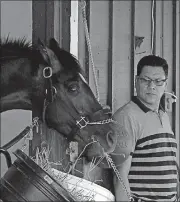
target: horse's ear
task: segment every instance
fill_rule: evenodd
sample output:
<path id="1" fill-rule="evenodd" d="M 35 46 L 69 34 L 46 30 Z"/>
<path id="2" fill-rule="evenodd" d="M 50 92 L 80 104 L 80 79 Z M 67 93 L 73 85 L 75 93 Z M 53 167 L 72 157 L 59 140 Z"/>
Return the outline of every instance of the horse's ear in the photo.
<path id="1" fill-rule="evenodd" d="M 39 37 L 38 39 L 38 45 L 44 47 L 45 47 L 45 46 L 41 40 L 40 39 Z"/>
<path id="2" fill-rule="evenodd" d="M 47 51 L 47 48 L 39 38 L 38 39 L 37 43 L 38 41 L 38 48 L 44 60 L 44 61 L 48 62 L 49 58 L 48 57 L 49 55 Z"/>
<path id="3" fill-rule="evenodd" d="M 38 39 L 38 48 L 45 62 L 46 60 L 47 64 L 49 60 L 50 62 L 51 67 L 52 65 L 53 74 L 55 74 L 60 71 L 61 71 L 62 67 L 58 59 L 53 50 L 51 50 L 51 48 L 46 47 L 40 39 Z"/>
<path id="4" fill-rule="evenodd" d="M 49 41 L 49 45 L 50 49 L 54 50 L 60 47 L 59 46 L 59 45 L 57 41 L 53 38 L 52 37 Z"/>
<path id="5" fill-rule="evenodd" d="M 40 39 L 38 37 L 38 42 L 37 40 L 38 44 L 38 48 L 44 60 L 47 61 L 48 59 L 47 58 L 46 51 L 46 47 Z"/>

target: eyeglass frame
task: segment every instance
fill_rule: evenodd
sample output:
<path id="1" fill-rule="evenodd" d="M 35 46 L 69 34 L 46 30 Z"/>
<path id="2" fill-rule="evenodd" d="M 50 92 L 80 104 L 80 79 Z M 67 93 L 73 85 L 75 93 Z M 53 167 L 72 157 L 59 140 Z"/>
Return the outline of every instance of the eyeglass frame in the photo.
<path id="1" fill-rule="evenodd" d="M 151 83 L 152 82 L 157 86 L 163 86 L 167 80 L 169 78 L 161 79 L 162 80 L 157 79 L 153 79 L 149 78 L 147 79 L 143 77 L 137 76 L 137 80 L 138 78 L 141 82 L 142 83 L 146 85 L 147 86 L 149 86 Z M 157 81 L 158 82 L 164 82 L 162 84 L 158 85 Z"/>

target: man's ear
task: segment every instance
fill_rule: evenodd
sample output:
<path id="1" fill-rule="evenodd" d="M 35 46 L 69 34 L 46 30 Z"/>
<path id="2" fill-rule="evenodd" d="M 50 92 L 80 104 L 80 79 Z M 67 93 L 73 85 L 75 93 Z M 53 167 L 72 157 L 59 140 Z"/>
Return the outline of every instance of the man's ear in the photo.
<path id="1" fill-rule="evenodd" d="M 135 86 L 137 83 L 138 76 L 136 74 L 135 79 Z"/>
<path id="2" fill-rule="evenodd" d="M 167 88 L 168 82 L 166 79 L 165 84 L 165 90 Z"/>

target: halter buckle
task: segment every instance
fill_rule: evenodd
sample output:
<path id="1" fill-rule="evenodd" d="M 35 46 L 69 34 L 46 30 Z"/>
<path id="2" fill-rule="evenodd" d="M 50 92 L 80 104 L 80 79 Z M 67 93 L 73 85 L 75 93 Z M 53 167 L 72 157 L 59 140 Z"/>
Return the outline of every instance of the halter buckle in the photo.
<path id="1" fill-rule="evenodd" d="M 81 119 L 78 121 L 76 121 L 76 125 L 81 129 L 87 126 L 89 122 L 87 121 L 86 121 L 85 117 L 81 116 Z"/>
<path id="2" fill-rule="evenodd" d="M 52 68 L 50 67 L 45 67 L 43 70 L 43 77 L 46 78 L 50 78 L 52 75 Z"/>

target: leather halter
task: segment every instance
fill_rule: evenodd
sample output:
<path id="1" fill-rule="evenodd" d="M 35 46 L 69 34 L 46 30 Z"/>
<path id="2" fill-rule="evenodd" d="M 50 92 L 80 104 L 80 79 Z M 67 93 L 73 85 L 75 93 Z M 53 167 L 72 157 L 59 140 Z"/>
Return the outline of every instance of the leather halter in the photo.
<path id="1" fill-rule="evenodd" d="M 70 141 L 74 140 L 76 135 L 78 135 L 79 131 L 87 126 L 89 122 L 93 120 L 93 116 L 99 114 L 103 112 L 103 109 L 99 110 L 93 114 L 87 115 L 81 115 L 78 110 L 74 105 L 71 100 L 67 96 L 65 91 L 62 91 L 62 93 L 66 96 L 64 96 L 61 98 L 63 102 L 60 104 L 64 106 L 63 107 L 71 116 L 75 121 L 75 124 L 72 130 L 69 135 L 64 134 L 61 132 L 62 135 L 68 139 L 68 141 Z M 45 62 L 47 63 L 48 67 L 46 67 L 43 69 L 43 73 L 44 77 L 46 80 L 46 93 L 45 102 L 47 102 L 44 106 L 44 113 L 43 117 L 45 117 L 45 111 L 48 104 L 52 103 L 54 98 L 53 92 L 52 79 L 51 81 L 52 71 L 52 65 L 46 49 L 46 48 L 41 49 L 43 50 L 42 55 Z M 47 73 L 47 75 L 44 74 Z M 64 99 L 65 98 L 67 99 Z M 45 118 L 44 119 L 45 121 Z"/>
<path id="2" fill-rule="evenodd" d="M 41 49 L 43 50 L 42 55 L 45 62 L 47 66 L 45 68 L 44 66 L 43 72 L 43 76 L 45 79 L 45 99 L 48 103 L 52 103 L 54 98 L 53 88 L 55 89 L 52 85 L 52 65 L 46 49 L 46 48 Z"/>
<path id="3" fill-rule="evenodd" d="M 56 95 L 57 91 L 56 89 L 52 84 L 52 73 L 53 75 L 52 69 L 52 65 L 46 49 L 44 46 L 42 49 L 41 55 L 42 54 L 44 61 L 46 64 L 46 65 L 43 70 L 43 76 L 45 79 L 45 96 L 43 105 L 43 109 L 42 118 L 43 122 L 45 122 L 45 114 L 47 106 L 54 101 L 55 93 Z"/>
<path id="4" fill-rule="evenodd" d="M 60 104 L 63 105 L 64 109 L 66 109 L 67 113 L 69 113 L 74 120 L 74 125 L 72 130 L 68 135 L 61 132 L 62 135 L 70 141 L 74 140 L 76 135 L 78 135 L 79 131 L 87 126 L 91 124 L 91 121 L 96 121 L 97 117 L 97 116 L 101 116 L 102 112 L 104 114 L 105 109 L 101 109 L 91 114 L 86 115 L 82 115 L 67 96 L 63 97 L 67 99 L 62 99 L 63 102 Z M 43 75 L 45 79 L 46 82 L 45 87 L 45 96 L 43 110 L 43 121 L 45 121 L 45 112 L 48 105 L 54 101 L 54 97 L 57 92 L 55 88 L 52 84 L 52 69 L 50 59 L 45 48 L 43 48 L 43 52 L 44 52 L 43 56 L 44 60 L 48 66 L 44 67 L 43 71 Z M 2 147 L 0 148 L 3 149 L 7 149 L 11 147 L 26 135 L 30 128 L 28 125 L 21 133 L 12 140 Z M 105 114 L 109 114 L 110 110 L 105 113 Z M 65 95 L 66 91 L 61 91 Z M 105 124 L 107 122 L 105 122 L 101 124 Z M 52 91 L 55 90 L 55 92 Z"/>
<path id="5" fill-rule="evenodd" d="M 64 94 L 61 99 L 62 101 L 61 105 L 66 111 L 74 120 L 74 123 L 73 128 L 69 134 L 64 134 L 61 132 L 62 135 L 68 139 L 68 141 L 70 141 L 75 140 L 75 136 L 79 135 L 80 130 L 84 128 L 88 125 L 90 125 L 92 121 L 98 121 L 97 118 L 98 117 L 100 117 L 102 113 L 104 114 L 108 114 L 110 113 L 109 109 L 108 111 L 103 109 L 101 109 L 93 113 L 89 114 L 81 114 L 78 110 L 74 105 L 73 103 L 68 96 L 65 91 L 60 91 Z"/>

